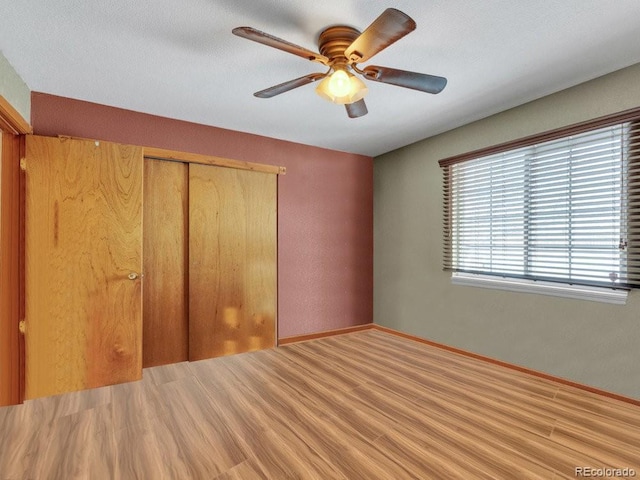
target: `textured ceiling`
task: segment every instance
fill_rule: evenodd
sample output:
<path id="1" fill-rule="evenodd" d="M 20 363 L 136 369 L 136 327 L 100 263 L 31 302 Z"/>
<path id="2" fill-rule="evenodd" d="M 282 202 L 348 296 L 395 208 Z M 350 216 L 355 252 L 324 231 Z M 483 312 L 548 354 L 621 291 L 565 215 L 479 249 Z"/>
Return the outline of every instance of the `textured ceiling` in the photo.
<path id="1" fill-rule="evenodd" d="M 31 89 L 123 108 L 349 152 L 374 156 L 627 66 L 640 62 L 640 0 L 430 0 L 398 0 L 392 3 L 357 0 L 195 0 L 185 1 L 77 0 L 0 0 L 0 49 Z M 316 95 L 312 84 L 269 99 L 254 98 L 252 92 L 313 72 L 323 72 L 325 67 L 230 34 L 235 26 L 251 26 L 315 51 L 318 34 L 328 25 L 345 24 L 364 30 L 387 6 L 401 9 L 416 21 L 417 29 L 367 62 L 448 77 L 448 86 L 437 96 L 369 81 L 368 116 L 349 120 L 343 107 L 331 104 Z"/>

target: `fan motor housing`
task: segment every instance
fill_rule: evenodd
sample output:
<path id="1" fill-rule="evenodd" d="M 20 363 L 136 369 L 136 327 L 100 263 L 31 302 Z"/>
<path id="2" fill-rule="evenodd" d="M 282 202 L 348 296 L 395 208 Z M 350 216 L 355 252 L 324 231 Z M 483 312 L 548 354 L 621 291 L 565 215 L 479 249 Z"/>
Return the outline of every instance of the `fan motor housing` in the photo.
<path id="1" fill-rule="evenodd" d="M 331 65 L 340 64 L 348 64 L 348 60 L 344 54 L 345 51 L 362 32 L 352 27 L 341 25 L 328 27 L 319 34 L 318 45 L 320 53 L 329 59 Z"/>

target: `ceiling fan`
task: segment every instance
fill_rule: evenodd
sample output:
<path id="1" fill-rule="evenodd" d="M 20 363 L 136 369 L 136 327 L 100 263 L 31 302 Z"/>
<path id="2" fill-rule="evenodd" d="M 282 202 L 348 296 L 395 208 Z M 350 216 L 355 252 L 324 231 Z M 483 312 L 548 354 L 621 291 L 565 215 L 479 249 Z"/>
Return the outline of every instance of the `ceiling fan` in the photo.
<path id="1" fill-rule="evenodd" d="M 324 98 L 337 104 L 344 104 L 349 117 L 356 118 L 365 115 L 368 111 L 363 98 L 367 92 L 367 86 L 351 72 L 355 72 L 366 79 L 435 94 L 441 92 L 447 84 L 447 78 L 379 66 L 367 66 L 362 69 L 358 67 L 359 63 L 365 62 L 415 29 L 417 23 L 406 14 L 394 8 L 388 8 L 370 25 L 362 33 L 353 27 L 342 25 L 328 27 L 319 36 L 318 42 L 319 54 L 251 27 L 237 27 L 231 31 L 235 35 L 288 52 L 329 67 L 326 73 L 312 73 L 254 93 L 258 98 L 270 98 L 298 87 L 322 80 L 316 89 L 317 93 Z"/>

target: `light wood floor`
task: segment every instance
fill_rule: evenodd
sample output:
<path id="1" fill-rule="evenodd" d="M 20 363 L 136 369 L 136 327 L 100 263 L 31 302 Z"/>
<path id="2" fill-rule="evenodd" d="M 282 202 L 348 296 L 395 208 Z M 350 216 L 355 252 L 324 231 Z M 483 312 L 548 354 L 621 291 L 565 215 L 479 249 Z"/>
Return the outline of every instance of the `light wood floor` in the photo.
<path id="1" fill-rule="evenodd" d="M 220 480 L 289 479 L 478 479 L 574 478 L 575 467 L 633 467 L 640 477 L 640 408 L 384 333 L 371 330 L 296 344 L 265 351 L 145 370 L 143 381 L 29 401 L 25 405 L 0 409 L 0 479 L 216 479 Z"/>

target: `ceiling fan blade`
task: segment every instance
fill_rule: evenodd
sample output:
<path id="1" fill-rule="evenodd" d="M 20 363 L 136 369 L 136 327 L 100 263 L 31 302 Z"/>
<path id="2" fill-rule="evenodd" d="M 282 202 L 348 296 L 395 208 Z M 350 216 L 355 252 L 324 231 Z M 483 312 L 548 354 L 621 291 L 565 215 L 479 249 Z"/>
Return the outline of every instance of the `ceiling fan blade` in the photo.
<path id="1" fill-rule="evenodd" d="M 386 67 L 374 66 L 367 66 L 362 72 L 366 79 L 403 87 L 434 94 L 441 92 L 445 87 L 447 83 L 447 78 L 414 72 L 395 69 Z"/>
<path id="2" fill-rule="evenodd" d="M 301 57 L 327 65 L 329 61 L 327 57 L 294 44 L 256 29 L 249 27 L 237 27 L 232 30 L 232 33 L 240 37 L 248 39 L 268 46 L 288 52 Z"/>
<path id="3" fill-rule="evenodd" d="M 270 98 L 285 92 L 316 81 L 323 78 L 328 74 L 324 73 L 313 73 L 311 74 L 282 83 L 255 93 L 254 96 L 261 98 Z"/>
<path id="4" fill-rule="evenodd" d="M 358 101 L 351 104 L 345 104 L 346 109 L 347 113 L 350 118 L 357 118 L 365 115 L 369 112 L 363 99 Z"/>
<path id="5" fill-rule="evenodd" d="M 416 25 L 415 21 L 403 12 L 393 8 L 388 8 L 357 38 L 351 44 L 345 51 L 345 56 L 353 63 L 365 62 L 379 52 L 392 44 L 415 29 Z"/>

